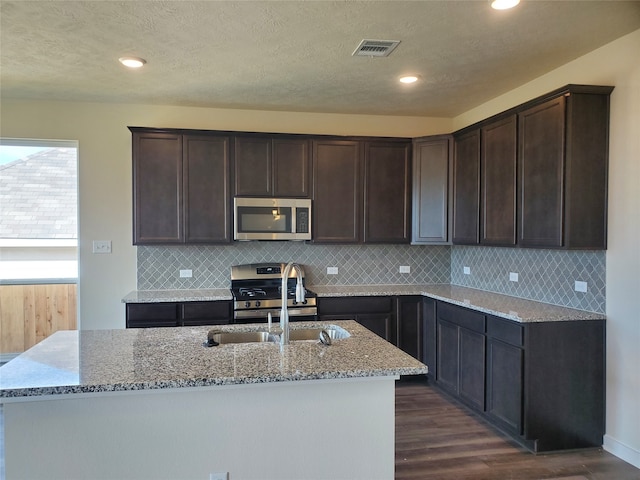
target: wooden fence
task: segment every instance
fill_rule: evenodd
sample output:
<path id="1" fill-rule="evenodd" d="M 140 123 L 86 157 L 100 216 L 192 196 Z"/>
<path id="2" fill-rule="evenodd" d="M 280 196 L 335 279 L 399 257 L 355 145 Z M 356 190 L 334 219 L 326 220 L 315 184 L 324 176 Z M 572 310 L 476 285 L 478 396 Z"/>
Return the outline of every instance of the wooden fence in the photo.
<path id="1" fill-rule="evenodd" d="M 0 354 L 6 354 L 21 353 L 50 335 L 59 330 L 73 330 L 77 328 L 77 284 L 39 284 L 37 285 L 0 285 Z"/>

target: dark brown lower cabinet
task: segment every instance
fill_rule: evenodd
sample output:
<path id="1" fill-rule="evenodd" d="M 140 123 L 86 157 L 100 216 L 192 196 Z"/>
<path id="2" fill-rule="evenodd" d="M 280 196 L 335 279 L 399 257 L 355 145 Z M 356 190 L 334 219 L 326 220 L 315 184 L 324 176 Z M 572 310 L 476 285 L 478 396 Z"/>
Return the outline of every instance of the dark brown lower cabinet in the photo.
<path id="1" fill-rule="evenodd" d="M 436 379 L 437 375 L 437 332 L 436 309 L 436 300 L 424 296 L 422 303 L 422 317 L 424 333 L 424 348 L 423 363 L 427 364 L 428 370 L 427 377 L 432 381 Z"/>
<path id="2" fill-rule="evenodd" d="M 126 303 L 126 328 L 169 327 L 230 324 L 232 320 L 232 308 L 231 301 L 207 301 L 203 302 L 133 303 Z"/>
<path id="3" fill-rule="evenodd" d="M 425 331 L 422 310 L 422 296 L 407 296 L 405 297 L 397 297 L 396 303 L 397 307 L 396 313 L 397 339 L 396 346 L 408 354 L 417 359 L 424 362 L 425 342 Z"/>
<path id="4" fill-rule="evenodd" d="M 474 331 L 459 327 L 459 395 L 469 403 L 473 405 L 480 410 L 484 410 L 485 396 L 485 335 Z"/>
<path id="5" fill-rule="evenodd" d="M 160 327 L 175 327 L 179 326 L 178 303 L 144 303 L 136 304 L 128 303 L 126 306 L 126 328 L 133 328 Z"/>
<path id="6" fill-rule="evenodd" d="M 523 384 L 523 349 L 492 338 L 487 341 L 487 380 L 486 413 L 500 427 L 518 435 L 522 434 Z"/>
<path id="7" fill-rule="evenodd" d="M 396 340 L 395 323 L 395 317 L 393 309 L 393 297 L 372 297 L 324 297 L 318 298 L 318 317 L 320 321 L 343 320 L 354 320 L 386 340 L 395 344 Z"/>
<path id="8" fill-rule="evenodd" d="M 436 301 L 437 329 L 436 385 L 482 415 L 491 423 L 531 450 L 537 452 L 596 447 L 601 446 L 604 433 L 605 320 L 583 320 L 522 323 L 493 316 L 444 302 Z"/>

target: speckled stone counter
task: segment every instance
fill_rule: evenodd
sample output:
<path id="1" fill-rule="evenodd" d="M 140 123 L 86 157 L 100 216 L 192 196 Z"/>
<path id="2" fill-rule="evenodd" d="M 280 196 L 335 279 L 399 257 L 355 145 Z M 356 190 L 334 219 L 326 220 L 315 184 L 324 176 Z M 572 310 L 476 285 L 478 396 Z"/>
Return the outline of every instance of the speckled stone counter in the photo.
<path id="1" fill-rule="evenodd" d="M 309 289 L 317 293 L 319 297 L 371 296 L 421 295 L 520 322 L 543 322 L 577 320 L 600 320 L 606 318 L 604 314 L 585 311 L 464 287 L 447 284 L 427 284 L 423 285 L 390 285 L 330 286 L 308 285 Z M 229 289 L 213 289 L 211 290 L 185 290 L 133 291 L 122 300 L 126 303 L 140 303 L 227 300 L 232 298 Z"/>
<path id="2" fill-rule="evenodd" d="M 204 289 L 182 290 L 139 290 L 133 291 L 126 295 L 122 300 L 123 303 L 148 303 L 171 302 L 206 301 L 232 300 L 232 296 L 229 289 L 218 288 L 220 289 Z"/>
<path id="3" fill-rule="evenodd" d="M 352 335 L 325 347 L 317 341 L 292 341 L 281 354 L 279 344 L 272 342 L 236 344 L 228 344 L 208 348 L 203 346 L 211 326 L 197 327 L 162 328 L 58 332 L 0 368 L 0 401 L 46 395 L 194 387 L 237 384 L 249 384 L 306 380 L 385 376 L 427 373 L 427 367 L 353 321 L 339 321 L 328 323 L 304 322 L 291 324 L 291 329 L 336 325 L 345 329 Z M 266 330 L 267 325 L 216 326 L 215 330 L 232 331 Z M 278 328 L 276 323 L 273 328 L 277 332 Z"/>
<path id="4" fill-rule="evenodd" d="M 410 295 L 421 295 L 523 323 L 528 322 L 544 322 L 578 320 L 598 320 L 605 319 L 605 315 L 601 314 L 548 304 L 490 292 L 447 284 L 434 284 L 430 285 L 407 285 L 323 286 L 309 286 L 320 297 L 359 296 Z"/>

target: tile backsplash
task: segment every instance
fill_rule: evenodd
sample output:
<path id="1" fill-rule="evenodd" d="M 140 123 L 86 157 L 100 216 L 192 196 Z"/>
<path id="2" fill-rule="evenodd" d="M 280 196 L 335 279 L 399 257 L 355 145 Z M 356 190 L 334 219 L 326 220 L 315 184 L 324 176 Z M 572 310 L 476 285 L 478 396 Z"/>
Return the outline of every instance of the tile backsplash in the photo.
<path id="1" fill-rule="evenodd" d="M 238 242 L 227 246 L 140 246 L 137 250 L 138 274 L 136 287 L 140 290 L 192 289 L 207 288 L 228 288 L 230 284 L 230 267 L 237 264 L 296 261 L 304 266 L 307 284 L 314 285 L 414 284 L 431 283 L 448 283 L 450 278 L 450 246 L 372 245 L 315 245 L 298 242 Z M 180 278 L 179 269 L 191 269 L 193 278 Z M 327 267 L 338 267 L 338 275 L 327 275 Z M 410 266 L 410 274 L 399 273 L 399 266 Z"/>
<path id="2" fill-rule="evenodd" d="M 231 245 L 215 246 L 137 246 L 138 277 L 137 288 L 143 290 L 229 288 L 229 268 L 236 264 L 295 261 L 304 265 L 308 285 L 363 285 L 449 283 L 569 307 L 601 313 L 605 313 L 606 252 L 602 251 L 569 251 L 467 246 L 353 245 L 316 245 L 299 242 L 237 242 Z M 575 281 L 587 282 L 587 293 L 574 291 Z M 192 278 L 180 278 L 180 269 L 192 269 Z M 327 275 L 327 267 L 338 267 L 338 275 Z M 410 274 L 399 273 L 399 266 L 410 266 Z M 518 273 L 518 282 L 509 281 L 509 272 Z M 464 274 L 464 267 L 469 267 L 470 275 Z"/>
<path id="3" fill-rule="evenodd" d="M 451 284 L 463 286 L 599 313 L 605 313 L 606 251 L 571 251 L 465 246 L 453 246 L 451 253 Z M 587 282 L 587 292 L 575 292 L 575 281 Z M 518 282 L 510 281 L 510 273 L 518 273 Z M 464 266 L 469 268 L 470 274 L 464 274 Z"/>

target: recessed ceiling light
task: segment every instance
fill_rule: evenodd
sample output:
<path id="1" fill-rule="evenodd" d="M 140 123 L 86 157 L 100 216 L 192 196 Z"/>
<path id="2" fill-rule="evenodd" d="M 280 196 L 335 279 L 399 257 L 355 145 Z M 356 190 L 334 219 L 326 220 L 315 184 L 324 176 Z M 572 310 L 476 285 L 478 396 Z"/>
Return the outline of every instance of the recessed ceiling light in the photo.
<path id="1" fill-rule="evenodd" d="M 509 9 L 514 7 L 520 3 L 520 0 L 494 0 L 490 2 L 493 9 L 500 10 L 504 10 Z"/>
<path id="2" fill-rule="evenodd" d="M 121 63 L 127 67 L 132 68 L 139 68 L 146 64 L 146 60 L 143 59 L 138 57 L 123 57 L 119 58 L 120 63 Z"/>
<path id="3" fill-rule="evenodd" d="M 402 83 L 407 84 L 411 84 L 417 82 L 419 78 L 417 77 L 419 76 L 411 75 L 407 75 L 399 78 L 399 81 Z"/>

